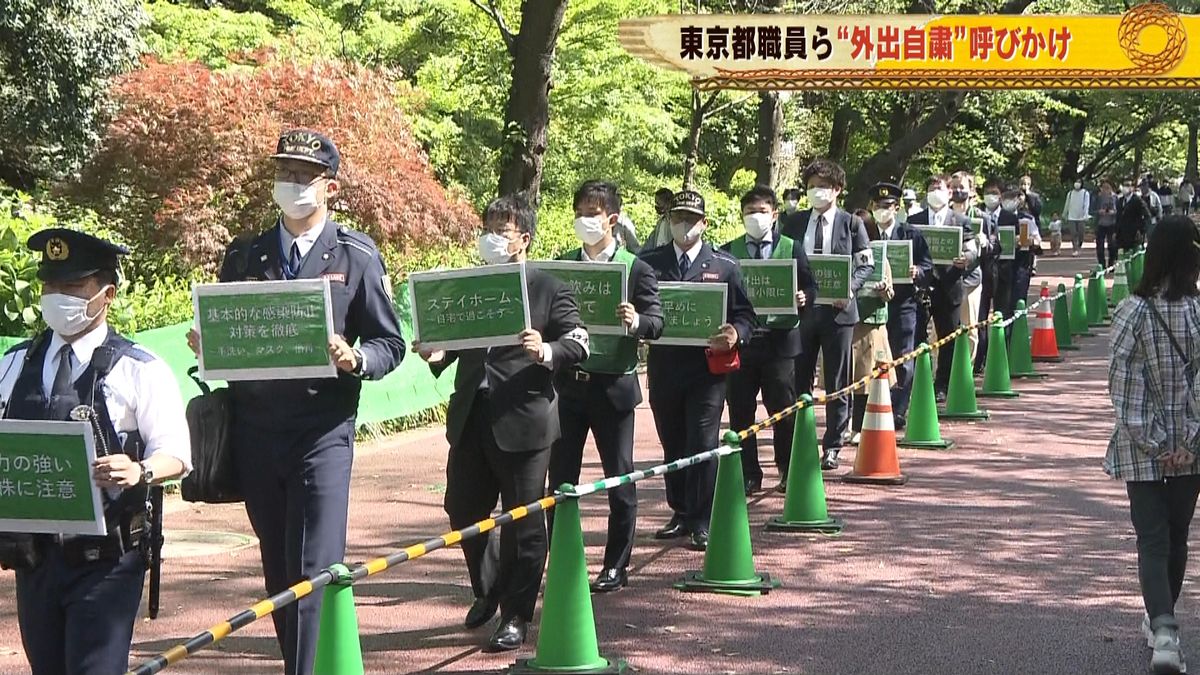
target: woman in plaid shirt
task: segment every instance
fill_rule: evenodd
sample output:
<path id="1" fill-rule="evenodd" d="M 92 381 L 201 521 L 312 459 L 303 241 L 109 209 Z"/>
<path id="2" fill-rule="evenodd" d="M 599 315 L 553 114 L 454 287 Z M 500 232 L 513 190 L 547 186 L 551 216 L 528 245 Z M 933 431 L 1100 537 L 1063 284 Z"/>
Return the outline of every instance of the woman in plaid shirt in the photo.
<path id="1" fill-rule="evenodd" d="M 1200 361 L 1200 305 L 1200 234 L 1189 218 L 1177 216 L 1165 218 L 1150 237 L 1143 278 L 1135 293 L 1115 310 L 1111 334 L 1112 357 L 1109 372 L 1109 389 L 1117 420 L 1103 465 L 1107 474 L 1126 483 L 1132 521 L 1137 537 L 1139 580 L 1147 613 L 1141 628 L 1153 651 L 1151 663 L 1154 673 L 1180 673 L 1185 669 L 1174 608 L 1180 593 L 1186 567 L 1188 531 L 1200 490 L 1200 471 L 1196 451 L 1200 443 L 1200 385 L 1193 381 Z"/>

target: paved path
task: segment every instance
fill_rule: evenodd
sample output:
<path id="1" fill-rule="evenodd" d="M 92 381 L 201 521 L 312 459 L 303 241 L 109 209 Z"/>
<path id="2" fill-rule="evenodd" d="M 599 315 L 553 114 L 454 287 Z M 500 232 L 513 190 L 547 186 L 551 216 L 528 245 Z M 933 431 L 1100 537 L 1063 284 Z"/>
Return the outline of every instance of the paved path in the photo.
<path id="1" fill-rule="evenodd" d="M 1107 338 L 1103 333 L 1062 364 L 1041 367 L 1052 376 L 1043 382 L 1017 381 L 1020 399 L 983 401 L 994 417 L 985 424 L 943 423 L 943 434 L 959 444 L 950 452 L 901 450 L 902 465 L 911 482 L 900 488 L 852 486 L 830 477 L 827 482 L 830 510 L 848 524 L 841 537 L 766 534 L 760 524 L 783 509 L 781 495 L 757 496 L 750 504 L 757 567 L 783 580 L 783 587 L 758 599 L 683 594 L 670 589 L 680 572 L 700 567 L 703 555 L 652 540 L 650 533 L 667 518 L 661 479 L 640 483 L 641 520 L 628 590 L 594 599 L 602 652 L 622 656 L 640 673 L 918 673 L 925 674 L 1146 673 L 1147 653 L 1137 634 L 1140 615 L 1133 544 L 1123 488 L 1103 475 L 1100 464 L 1113 416 L 1105 392 Z M 469 633 L 460 624 L 471 597 L 459 551 L 446 549 L 356 585 L 366 670 L 373 673 L 500 672 L 514 657 L 479 653 L 491 627 Z M 362 448 L 355 464 L 349 558 L 357 562 L 445 531 L 446 519 L 441 510 L 446 446 L 440 431 L 428 429 Z M 257 548 L 168 558 L 160 619 L 137 626 L 134 657 L 145 658 L 231 615 L 261 597 Z M 168 671 L 172 673 L 269 673 L 281 671 L 269 621 L 261 621 Z M 177 503 L 169 515 L 169 529 L 250 533 L 241 506 L 195 506 Z M 13 603 L 0 604 L 0 673 L 24 672 Z M 601 557 L 606 503 L 594 497 L 584 501 L 584 530 L 593 574 Z M 661 461 L 649 409 L 639 409 L 636 456 L 640 467 Z M 1045 259 L 1035 283 L 1084 268 L 1091 258 Z M 1186 588 L 1181 614 L 1185 643 L 1200 644 L 1191 590 Z M 0 574 L 0 597 L 12 597 L 12 574 Z M 587 454 L 587 478 L 601 475 L 594 451 Z M 532 654 L 535 635 L 522 655 Z"/>

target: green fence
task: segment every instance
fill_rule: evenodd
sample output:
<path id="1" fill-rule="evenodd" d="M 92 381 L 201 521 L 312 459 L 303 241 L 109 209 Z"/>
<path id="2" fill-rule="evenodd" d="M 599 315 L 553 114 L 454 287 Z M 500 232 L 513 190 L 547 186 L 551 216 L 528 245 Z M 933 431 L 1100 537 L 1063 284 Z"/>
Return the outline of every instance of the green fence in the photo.
<path id="1" fill-rule="evenodd" d="M 364 383 L 357 419 L 359 425 L 376 424 L 413 415 L 446 402 L 453 389 L 454 366 L 450 368 L 438 378 L 434 378 L 426 365 L 415 352 L 411 351 L 412 325 L 406 284 L 401 283 L 395 292 L 395 304 L 401 325 L 401 330 L 411 349 L 399 367 L 382 380 Z M 187 377 L 187 370 L 197 361 L 185 342 L 190 323 L 181 323 L 134 334 L 131 338 L 165 360 L 174 374 L 185 402 L 199 393 L 197 386 Z M 0 352 L 25 338 L 0 337 Z"/>

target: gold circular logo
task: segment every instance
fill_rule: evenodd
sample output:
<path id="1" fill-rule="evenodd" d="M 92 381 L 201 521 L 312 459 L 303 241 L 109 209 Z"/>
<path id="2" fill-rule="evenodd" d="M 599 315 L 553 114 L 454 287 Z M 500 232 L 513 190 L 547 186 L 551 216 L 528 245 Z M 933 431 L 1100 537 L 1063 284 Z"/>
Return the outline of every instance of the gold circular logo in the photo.
<path id="1" fill-rule="evenodd" d="M 69 255 L 69 248 L 65 241 L 59 238 L 52 238 L 47 242 L 46 249 L 46 256 L 49 260 L 56 261 L 62 261 L 67 259 Z"/>
<path id="2" fill-rule="evenodd" d="M 1125 13 L 1120 22 L 1118 30 L 1118 41 L 1125 55 L 1148 75 L 1163 74 L 1173 69 L 1182 61 L 1187 45 L 1187 35 L 1181 19 L 1170 7 L 1160 2 L 1150 2 L 1135 6 Z"/>

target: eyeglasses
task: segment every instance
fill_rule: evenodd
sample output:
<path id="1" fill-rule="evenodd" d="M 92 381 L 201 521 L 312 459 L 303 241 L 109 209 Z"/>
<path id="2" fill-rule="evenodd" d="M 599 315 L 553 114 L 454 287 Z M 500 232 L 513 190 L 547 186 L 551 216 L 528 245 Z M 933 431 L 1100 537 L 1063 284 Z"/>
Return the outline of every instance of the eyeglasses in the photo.
<path id="1" fill-rule="evenodd" d="M 311 184 L 322 178 L 330 178 L 326 172 L 322 171 L 314 173 L 311 171 L 305 171 L 289 170 L 278 168 L 275 172 L 275 178 L 277 181 L 290 182 L 305 185 Z"/>
<path id="2" fill-rule="evenodd" d="M 487 227 L 482 228 L 482 234 L 496 234 L 511 239 L 513 234 L 520 234 L 519 229 L 514 226 L 506 226 L 499 229 Z"/>

